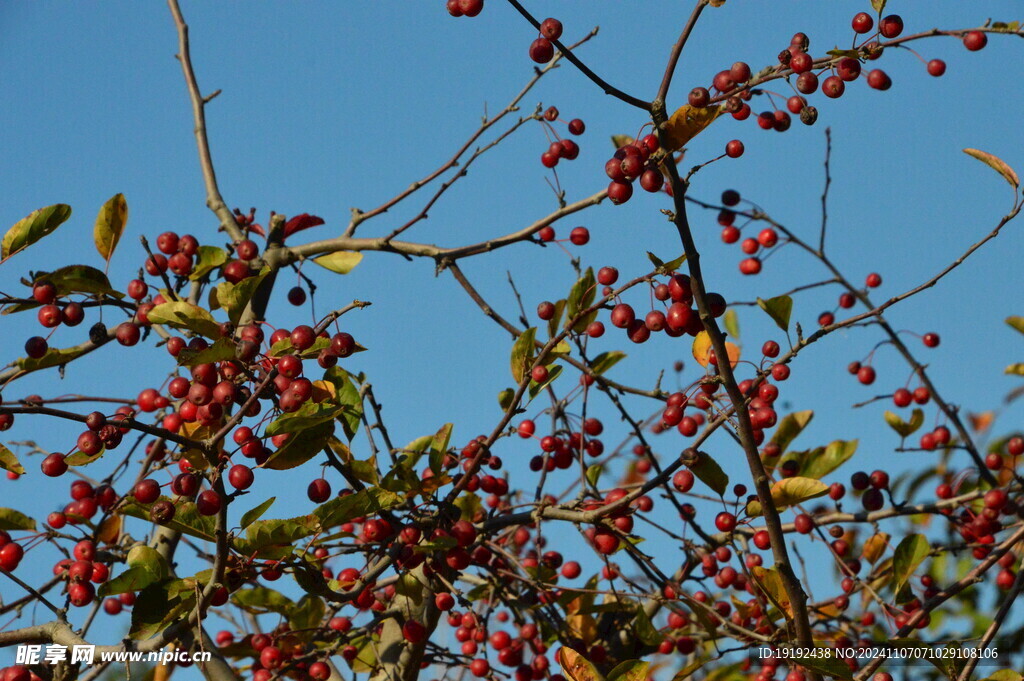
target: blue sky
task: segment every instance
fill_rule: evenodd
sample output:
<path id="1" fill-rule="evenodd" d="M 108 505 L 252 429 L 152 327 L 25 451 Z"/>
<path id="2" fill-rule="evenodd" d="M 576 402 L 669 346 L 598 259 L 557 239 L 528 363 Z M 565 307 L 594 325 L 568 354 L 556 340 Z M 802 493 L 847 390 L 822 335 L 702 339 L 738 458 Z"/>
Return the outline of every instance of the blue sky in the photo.
<path id="1" fill-rule="evenodd" d="M 203 93 L 224 89 L 207 109 L 210 141 L 223 195 L 230 206 L 257 206 L 263 225 L 268 211 L 318 214 L 328 223 L 301 236 L 315 239 L 341 233 L 352 207 L 371 209 L 444 162 L 477 126 L 483 111 L 499 111 L 532 75 L 526 50 L 535 33 L 506 3 L 491 0 L 477 19 L 450 19 L 441 2 L 183 3 Z M 1024 133 L 1015 116 L 1024 102 L 1014 86 L 1024 74 L 1019 41 L 994 36 L 985 50 L 970 54 L 952 37 L 914 43 L 924 57 L 946 59 L 947 75 L 932 79 L 914 55 L 902 50 L 878 61 L 895 82 L 887 93 L 854 82 L 838 102 L 814 96 L 820 115 L 816 127 L 794 126 L 784 134 L 760 131 L 753 122 L 720 121 L 689 145 L 688 158 L 698 162 L 719 154 L 729 138 L 743 139 L 746 155 L 712 165 L 695 177 L 693 195 L 713 201 L 724 188 L 735 188 L 803 236 L 813 237 L 819 224 L 825 125 L 833 129 L 829 249 L 836 264 L 855 281 L 876 270 L 886 279 L 877 299 L 904 291 L 931 276 L 990 230 L 1011 204 L 1011 190 L 994 172 L 960 152 L 966 146 L 993 152 L 1023 170 Z M 5 104 L 0 113 L 0 227 L 12 224 L 37 207 L 63 201 L 76 211 L 58 233 L 0 268 L 0 291 L 18 291 L 25 272 L 76 262 L 101 265 L 90 239 L 95 212 L 112 193 L 124 192 L 130 207 L 129 231 L 111 266 L 111 279 L 122 286 L 143 262 L 136 236 L 171 230 L 194 233 L 205 243 L 222 243 L 205 203 L 173 25 L 164 3 L 4 3 L 0 8 L 0 81 Z M 345 318 L 345 327 L 370 349 L 350 364 L 370 376 L 397 442 L 406 442 L 453 420 L 458 444 L 491 428 L 500 415 L 495 395 L 508 384 L 508 335 L 483 317 L 447 272 L 435 278 L 432 263 L 371 253 L 351 275 L 340 277 L 306 267 L 318 283 L 321 311 L 359 297 L 375 305 Z M 1001 374 L 1005 364 L 1022 359 L 1020 339 L 1002 320 L 1019 313 L 1021 225 L 1014 224 L 935 288 L 890 311 L 895 328 L 942 335 L 936 351 L 910 342 L 949 401 L 974 411 L 996 408 L 1015 381 Z M 807 447 L 834 439 L 861 438 L 857 467 L 912 471 L 932 462 L 929 454 L 892 454 L 898 438 L 881 423 L 881 405 L 850 411 L 851 404 L 902 385 L 910 372 L 890 348 L 875 353 L 880 381 L 866 389 L 845 373 L 847 362 L 863 358 L 880 338 L 873 330 L 854 329 L 812 347 L 796 365 L 781 398 L 795 409 L 815 409 L 819 416 L 797 443 Z M 538 125 L 528 125 L 480 161 L 406 237 L 447 246 L 474 242 L 523 227 L 556 207 L 538 158 L 548 144 Z M 733 2 L 706 11 L 678 69 L 668 107 L 739 58 L 756 70 L 772 62 L 796 29 L 809 33 L 814 54 L 852 39 L 848 20 L 870 3 Z M 570 42 L 599 24 L 601 33 L 578 54 L 609 82 L 648 100 L 657 89 L 665 58 L 689 12 L 689 2 L 527 3 L 540 16 L 556 10 Z M 524 112 L 540 101 L 587 123 L 579 158 L 557 169 L 570 202 L 604 187 L 610 134 L 633 134 L 645 120 L 566 65 L 546 77 L 523 101 Z M 557 227 L 560 237 L 578 223 L 588 226 L 593 240 L 584 248 L 568 247 L 589 266 L 613 265 L 630 276 L 648 271 L 647 250 L 669 259 L 680 252 L 675 232 L 658 211 L 668 199 L 639 192 L 626 206 L 603 205 Z M 511 270 L 530 314 L 540 300 L 564 298 L 575 278 L 562 250 L 520 245 L 464 262 L 463 269 L 490 303 L 510 318 L 518 317 L 505 274 Z M 756 279 L 738 274 L 739 250 L 720 243 L 713 213 L 691 214 L 709 286 L 731 300 L 767 297 L 826 275 L 820 267 L 790 247 L 773 256 Z M 171 367 L 165 352 L 108 347 L 70 368 L 63 383 L 52 372 L 20 381 L 13 393 L 130 395 L 158 383 Z M 1015 19 L 1016 2 L 893 3 L 910 32 Z M 631 356 L 610 374 L 618 380 L 650 387 L 660 371 L 689 356 L 689 342 L 660 337 L 639 348 L 611 332 L 591 347 L 625 349 Z M 39 482 L 37 461 L 29 460 L 30 476 L 13 483 L 0 479 L 1 505 L 46 514 L 69 480 Z M 306 512 L 305 485 L 317 472 L 309 467 L 257 482 L 256 495 L 288 488 L 273 512 L 282 515 Z M 20 418 L 10 439 L 34 439 L 51 451 L 69 448 L 77 431 L 38 419 Z M 757 309 L 741 309 L 742 340 L 750 354 L 779 333 Z M 3 363 L 22 353 L 22 342 L 38 328 L 32 315 L 3 318 Z M 796 297 L 794 319 L 813 329 L 819 311 L 834 308 L 838 291 L 819 290 Z M 419 211 L 426 194 L 359 228 L 363 235 L 384 235 Z M 527 480 L 524 467 L 536 448 L 516 441 L 500 452 L 514 479 Z M 288 307 L 281 287 L 271 320 L 285 326 L 309 322 L 309 310 Z M 741 454 L 722 440 L 709 450 L 731 474 L 742 474 Z M 57 330 L 52 345 L 75 345 L 85 334 L 86 326 Z M 656 442 L 668 453 L 680 449 L 684 441 L 674 434 Z M 605 404 L 610 444 L 623 432 Z M 996 425 L 1000 431 L 1021 423 L 1018 407 Z M 699 376 L 690 360 L 682 378 L 687 384 Z M 855 468 L 851 462 L 836 475 L 844 480 Z M 627 298 L 643 306 L 645 294 Z"/>

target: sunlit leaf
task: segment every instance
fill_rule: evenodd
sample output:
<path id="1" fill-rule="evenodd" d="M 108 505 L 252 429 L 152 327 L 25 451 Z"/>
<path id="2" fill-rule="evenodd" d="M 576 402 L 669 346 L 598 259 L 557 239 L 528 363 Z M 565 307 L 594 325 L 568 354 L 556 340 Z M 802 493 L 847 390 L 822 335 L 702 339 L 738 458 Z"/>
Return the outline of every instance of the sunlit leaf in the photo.
<path id="1" fill-rule="evenodd" d="M 920 534 L 910 534 L 903 538 L 895 550 L 893 558 L 893 591 L 898 592 L 908 581 L 913 575 L 918 566 L 923 562 L 930 549 L 927 538 Z"/>
<path id="2" fill-rule="evenodd" d="M 0 243 L 0 260 L 5 260 L 14 254 L 24 249 L 51 233 L 71 216 L 71 207 L 65 204 L 54 204 L 34 211 L 11 227 L 7 232 Z"/>
<path id="3" fill-rule="evenodd" d="M 580 654 L 571 648 L 564 646 L 558 650 L 557 659 L 564 673 L 569 681 L 603 681 L 603 678 L 594 666 Z"/>
<path id="4" fill-rule="evenodd" d="M 758 585 L 773 604 L 785 613 L 789 619 L 793 617 L 793 608 L 789 597 L 784 587 L 781 575 L 774 569 L 769 569 L 759 566 L 755 566 L 750 570 Z"/>
<path id="5" fill-rule="evenodd" d="M 810 422 L 813 418 L 814 414 L 813 410 L 807 410 L 791 413 L 782 418 L 779 422 L 775 432 L 770 441 L 778 446 L 784 452 L 789 446 Z"/>
<path id="6" fill-rule="evenodd" d="M 213 246 L 205 246 L 199 246 L 196 256 L 196 260 L 191 273 L 188 278 L 193 281 L 198 281 L 215 269 L 225 264 L 228 260 L 228 254 L 225 249 Z"/>
<path id="7" fill-rule="evenodd" d="M 178 329 L 187 329 L 193 331 L 209 338 L 220 338 L 219 326 L 207 310 L 183 300 L 163 303 L 154 307 L 147 315 L 150 322 Z"/>
<path id="8" fill-rule="evenodd" d="M 774 504 L 778 510 L 818 497 L 822 496 L 828 492 L 829 486 L 819 480 L 808 477 L 797 476 L 776 481 L 771 487 L 771 496 Z M 749 516 L 760 516 L 764 512 L 759 500 L 753 500 L 747 503 L 746 510 Z"/>
<path id="9" fill-rule="evenodd" d="M 0 508 L 0 530 L 19 530 L 34 531 L 36 528 L 36 522 L 31 518 L 16 510 L 8 508 Z"/>
<path id="10" fill-rule="evenodd" d="M 904 422 L 900 416 L 888 410 L 884 411 L 884 418 L 887 424 L 902 437 L 906 438 L 920 428 L 924 421 L 924 414 L 921 409 L 915 408 L 912 413 L 909 422 Z"/>
<path id="11" fill-rule="evenodd" d="M 677 109 L 662 128 L 662 143 L 667 152 L 677 151 L 711 124 L 724 111 L 718 104 L 702 108 L 695 108 L 687 104 Z"/>
<path id="12" fill-rule="evenodd" d="M 781 330 L 788 332 L 793 303 L 791 297 L 787 295 L 784 295 L 764 300 L 758 297 L 757 302 L 760 308 L 767 313 Z"/>
<path id="13" fill-rule="evenodd" d="M 517 383 L 521 383 L 526 376 L 530 368 L 532 361 L 536 331 L 536 327 L 530 327 L 522 332 L 515 342 L 512 349 L 510 361 L 510 367 L 513 378 Z"/>
<path id="14" fill-rule="evenodd" d="M 271 497 L 266 500 L 257 506 L 244 513 L 240 520 L 239 526 L 243 530 L 261 517 L 273 504 L 276 500 L 276 497 Z"/>
<path id="15" fill-rule="evenodd" d="M 686 464 L 697 478 L 721 496 L 725 494 L 729 481 L 728 476 L 711 456 L 704 452 L 696 452 L 696 461 Z"/>
<path id="16" fill-rule="evenodd" d="M 128 218 L 128 208 L 126 200 L 123 194 L 119 193 L 109 199 L 101 208 L 96 219 L 94 230 L 94 240 L 97 251 L 104 259 L 109 261 L 126 227 Z"/>
<path id="17" fill-rule="evenodd" d="M 888 544 L 890 538 L 889 534 L 882 532 L 877 532 L 865 541 L 863 548 L 862 555 L 869 563 L 875 563 L 883 554 Z"/>
<path id="18" fill-rule="evenodd" d="M 962 151 L 984 163 L 995 170 L 1009 183 L 1016 189 L 1020 186 L 1020 181 L 1018 175 L 1009 165 L 999 158 L 989 153 L 971 148 L 966 148 Z"/>
<path id="19" fill-rule="evenodd" d="M 608 351 L 600 354 L 591 360 L 590 364 L 591 372 L 595 375 L 600 376 L 606 372 L 620 361 L 626 357 L 625 353 L 618 351 Z"/>
<path id="20" fill-rule="evenodd" d="M 363 258 L 362 252 L 346 251 L 338 251 L 315 258 L 314 257 L 313 262 L 333 272 L 341 274 L 347 274 L 359 264 Z"/>
<path id="21" fill-rule="evenodd" d="M 740 336 L 740 331 L 737 312 L 732 308 L 728 308 L 723 317 L 723 321 L 724 327 L 729 336 L 738 340 Z"/>
<path id="22" fill-rule="evenodd" d="M 14 473 L 18 475 L 22 475 L 26 472 L 13 452 L 0 442 L 0 468 Z"/>

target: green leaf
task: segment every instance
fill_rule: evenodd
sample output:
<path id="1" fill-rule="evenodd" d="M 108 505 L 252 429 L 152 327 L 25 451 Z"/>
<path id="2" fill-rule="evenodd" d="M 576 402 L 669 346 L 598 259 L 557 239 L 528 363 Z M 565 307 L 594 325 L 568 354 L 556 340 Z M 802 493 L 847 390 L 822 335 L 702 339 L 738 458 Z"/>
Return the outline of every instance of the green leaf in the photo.
<path id="1" fill-rule="evenodd" d="M 1004 669 L 996 672 L 987 677 L 984 681 L 1024 681 L 1024 675 L 1011 669 Z"/>
<path id="2" fill-rule="evenodd" d="M 10 508 L 0 508 L 0 530 L 19 530 L 32 531 L 36 530 L 36 524 L 34 520 L 18 511 Z"/>
<path id="3" fill-rule="evenodd" d="M 234 542 L 236 550 L 242 554 L 249 555 L 256 553 L 262 556 L 281 554 L 266 551 L 275 547 L 285 547 L 284 555 L 290 555 L 294 547 L 292 545 L 299 540 L 311 536 L 322 529 L 318 518 L 311 514 L 305 516 L 283 519 L 270 519 L 253 521 L 246 529 L 245 538 L 236 538 Z"/>
<path id="4" fill-rule="evenodd" d="M 740 336 L 740 329 L 739 327 L 738 316 L 734 308 L 728 308 L 723 317 L 723 323 L 726 331 L 729 335 L 731 337 L 738 340 Z"/>
<path id="5" fill-rule="evenodd" d="M 773 320 L 780 329 L 788 333 L 788 329 L 793 305 L 791 297 L 787 295 L 777 296 L 766 301 L 757 297 L 757 303 Z"/>
<path id="6" fill-rule="evenodd" d="M 69 467 L 75 467 L 87 465 L 99 459 L 105 452 L 105 448 L 101 448 L 100 451 L 93 455 L 88 455 L 80 451 L 75 452 L 66 456 L 64 460 Z"/>
<path id="7" fill-rule="evenodd" d="M 499 392 L 498 397 L 499 406 L 503 411 L 509 409 L 512 405 L 515 394 L 516 391 L 511 388 L 507 388 Z"/>
<path id="8" fill-rule="evenodd" d="M 155 306 L 147 315 L 150 322 L 178 329 L 188 329 L 209 338 L 220 338 L 219 325 L 207 310 L 183 300 L 178 301 L 168 302 Z"/>
<path id="9" fill-rule="evenodd" d="M 817 479 L 797 476 L 780 480 L 773 484 L 771 490 L 771 496 L 776 508 L 780 510 L 822 496 L 828 492 L 829 486 Z M 759 516 L 764 512 L 759 500 L 751 500 L 745 508 L 749 516 Z"/>
<path id="10" fill-rule="evenodd" d="M 473 522 L 478 512 L 482 510 L 483 506 L 480 497 L 474 493 L 464 493 L 453 502 L 453 505 L 460 509 L 460 519 Z"/>
<path id="11" fill-rule="evenodd" d="M 530 368 L 532 361 L 536 331 L 536 327 L 530 327 L 521 334 L 514 343 L 511 354 L 510 365 L 511 371 L 513 378 L 516 383 L 521 383 L 526 376 Z"/>
<path id="12" fill-rule="evenodd" d="M 626 354 L 620 351 L 608 351 L 600 354 L 590 362 L 590 366 L 592 374 L 599 376 L 605 373 L 620 361 L 626 357 Z"/>
<path id="13" fill-rule="evenodd" d="M 258 586 L 235 591 L 230 597 L 233 603 L 247 612 L 254 614 L 263 614 L 271 612 L 287 616 L 294 607 L 294 603 L 291 599 L 277 591 L 266 587 Z"/>
<path id="14" fill-rule="evenodd" d="M 350 374 L 339 366 L 335 366 L 325 372 L 324 379 L 334 384 L 336 391 L 334 399 L 346 408 L 341 414 L 340 420 L 348 440 L 351 441 L 357 432 L 363 415 L 362 397 Z"/>
<path id="15" fill-rule="evenodd" d="M 578 315 L 592 305 L 596 296 L 597 286 L 592 267 L 588 268 L 581 278 L 574 284 L 566 300 L 566 325 L 573 321 L 572 330 L 577 333 L 582 333 L 596 317 L 598 311 L 594 310 L 576 319 Z"/>
<path id="16" fill-rule="evenodd" d="M 430 445 L 429 464 L 432 471 L 436 475 L 441 473 L 444 460 L 449 445 L 453 424 L 451 423 L 445 423 L 437 432 L 433 437 Z"/>
<path id="17" fill-rule="evenodd" d="M 1024 316 L 1010 316 L 1005 319 L 1006 323 L 1019 332 L 1024 334 Z"/>
<path id="18" fill-rule="evenodd" d="M 634 631 L 637 637 L 647 645 L 656 646 L 664 639 L 663 635 L 659 633 L 642 605 L 637 607 L 634 619 Z"/>
<path id="19" fill-rule="evenodd" d="M 555 381 L 560 375 L 563 369 L 561 365 L 553 364 L 547 366 L 548 372 L 547 378 L 541 383 L 531 380 L 528 390 L 530 399 L 533 399 Z"/>
<path id="20" fill-rule="evenodd" d="M 359 252 L 347 251 L 339 251 L 318 257 L 313 259 L 314 263 L 331 271 L 341 274 L 347 274 L 359 264 L 363 258 L 363 254 Z"/>
<path id="21" fill-rule="evenodd" d="M 913 411 L 909 422 L 904 422 L 900 416 L 888 410 L 884 411 L 884 416 L 886 423 L 904 439 L 919 429 L 924 422 L 924 412 L 920 409 L 916 407 Z"/>
<path id="22" fill-rule="evenodd" d="M 885 8 L 887 0 L 871 0 L 871 4 L 875 11 L 881 14 Z"/>
<path id="23" fill-rule="evenodd" d="M 128 636 L 134 640 L 144 640 L 165 629 L 170 623 L 181 619 L 195 607 L 196 601 L 194 590 L 184 591 L 180 587 L 186 580 L 175 580 L 151 584 L 139 592 L 135 605 L 132 609 L 132 624 Z"/>
<path id="24" fill-rule="evenodd" d="M 128 569 L 123 572 L 117 577 L 101 585 L 98 591 L 100 597 L 122 593 L 139 591 L 150 585 L 167 579 L 171 574 L 170 568 L 163 556 L 153 548 L 145 545 L 137 545 L 129 551 L 126 560 Z"/>
<path id="25" fill-rule="evenodd" d="M 294 468 L 308 461 L 318 454 L 328 443 L 334 432 L 334 421 L 326 421 L 291 434 L 282 446 L 277 449 L 266 461 L 262 467 L 273 470 L 282 470 Z"/>
<path id="26" fill-rule="evenodd" d="M 109 261 L 126 227 L 128 219 L 128 208 L 126 200 L 123 194 L 119 193 L 109 199 L 101 208 L 97 216 L 94 228 L 94 240 L 97 251 L 105 260 Z"/>
<path id="27" fill-rule="evenodd" d="M 549 338 L 552 338 L 557 335 L 561 325 L 562 316 L 563 316 L 566 304 L 566 302 L 563 298 L 555 303 L 555 310 L 552 318 L 547 321 Z"/>
<path id="28" fill-rule="evenodd" d="M 859 50 L 853 49 L 843 49 L 835 48 L 837 49 L 828 50 L 826 54 L 833 57 L 847 57 L 856 59 L 860 57 L 860 53 Z"/>
<path id="29" fill-rule="evenodd" d="M 305 594 L 292 609 L 288 616 L 289 623 L 294 632 L 316 628 L 322 621 L 326 612 L 325 602 L 321 597 L 311 594 Z M 303 632 L 308 637 L 313 632 Z"/>
<path id="30" fill-rule="evenodd" d="M 0 243 L 0 260 L 5 260 L 43 238 L 52 232 L 70 217 L 72 211 L 70 206 L 65 204 L 54 204 L 34 211 L 11 227 L 7 232 Z"/>
<path id="31" fill-rule="evenodd" d="M 373 671 L 377 666 L 377 656 L 375 651 L 378 646 L 378 642 L 371 637 L 365 637 L 361 639 L 357 638 L 350 642 L 350 645 L 356 646 L 358 650 L 356 656 L 348 662 L 354 673 L 368 673 Z"/>
<path id="32" fill-rule="evenodd" d="M 604 469 L 604 467 L 600 464 L 591 464 L 586 471 L 586 479 L 592 487 L 597 488 L 597 484 Z"/>
<path id="33" fill-rule="evenodd" d="M 655 267 L 657 272 L 661 274 L 668 274 L 677 270 L 687 258 L 685 254 L 667 262 L 664 262 L 648 250 L 647 255 L 649 259 Z"/>
<path id="34" fill-rule="evenodd" d="M 309 400 L 294 412 L 283 414 L 268 424 L 265 430 L 265 434 L 272 437 L 284 433 L 296 433 L 334 420 L 346 407 L 329 401 L 317 403 Z"/>
<path id="35" fill-rule="evenodd" d="M 231 338 L 223 337 L 216 340 L 214 344 L 201 351 L 197 351 L 185 348 L 180 351 L 176 359 L 179 365 L 192 367 L 200 364 L 213 363 L 236 359 L 236 344 Z"/>
<path id="36" fill-rule="evenodd" d="M 240 521 L 240 528 L 244 530 L 261 517 L 272 505 L 275 501 L 277 497 L 271 497 L 257 506 L 244 513 Z"/>
<path id="37" fill-rule="evenodd" d="M 721 496 L 724 495 L 729 483 L 729 479 L 717 462 L 709 455 L 704 452 L 697 452 L 696 461 L 691 464 L 687 464 L 689 468 L 694 474 L 698 478 L 705 484 Z"/>
<path id="38" fill-rule="evenodd" d="M 621 663 L 612 669 L 608 677 L 608 681 L 645 681 L 650 664 L 649 662 L 638 660 L 630 660 Z M 655 645 L 653 642 L 648 645 Z"/>
<path id="39" fill-rule="evenodd" d="M 418 580 L 414 574 L 408 572 L 401 575 L 395 585 L 395 589 L 397 593 L 411 600 L 417 605 L 421 604 L 423 599 L 424 585 Z"/>
<path id="40" fill-rule="evenodd" d="M 984 163 L 996 171 L 1016 190 L 1020 185 L 1020 181 L 1016 172 L 1007 164 L 1002 160 L 992 154 L 971 148 L 966 148 L 962 150 L 970 156 Z"/>
<path id="41" fill-rule="evenodd" d="M 318 337 L 312 346 L 300 352 L 296 352 L 289 337 L 286 337 L 274 343 L 268 354 L 271 357 L 280 357 L 285 355 L 294 354 L 302 358 L 313 358 L 320 354 L 321 351 L 327 348 L 331 345 L 331 340 L 327 338 Z"/>
<path id="42" fill-rule="evenodd" d="M 106 295 L 117 298 L 123 298 L 124 294 L 114 290 L 106 274 L 97 268 L 85 265 L 69 265 L 47 273 L 40 273 L 36 276 L 34 284 L 49 283 L 56 288 L 58 296 L 65 296 L 72 293 L 80 293 Z"/>
<path id="43" fill-rule="evenodd" d="M 776 430 L 771 439 L 771 442 L 779 446 L 780 450 L 785 451 L 789 446 L 810 422 L 813 419 L 814 413 L 812 409 L 788 414 L 780 421 Z"/>
<path id="44" fill-rule="evenodd" d="M 215 519 L 211 516 L 204 516 L 199 514 L 194 503 L 178 501 L 174 518 L 166 526 L 170 529 L 210 542 L 215 541 Z M 125 514 L 144 520 L 150 521 L 149 505 L 144 506 L 134 501 L 129 501 L 121 508 Z M 162 495 L 159 500 L 174 501 L 168 497 Z"/>
<path id="45" fill-rule="evenodd" d="M 786 462 L 792 460 L 797 462 L 797 475 L 815 479 L 821 479 L 839 467 L 853 456 L 858 448 L 859 440 L 853 440 L 849 441 L 835 440 L 825 447 L 818 447 L 810 450 L 787 452 L 776 466 L 781 467 Z"/>
<path id="46" fill-rule="evenodd" d="M 15 361 L 16 365 L 21 369 L 29 372 L 66 364 L 71 361 L 85 354 L 87 349 L 78 347 L 72 347 L 64 349 L 50 348 L 41 358 L 31 358 L 27 357 L 19 358 Z"/>
<path id="47" fill-rule="evenodd" d="M 225 249 L 213 246 L 205 246 L 199 246 L 196 256 L 196 260 L 191 273 L 188 278 L 192 281 L 198 281 L 215 269 L 225 264 L 228 260 L 228 254 Z"/>
<path id="48" fill-rule="evenodd" d="M 918 534 L 911 534 L 903 538 L 895 550 L 892 564 L 893 574 L 892 583 L 894 592 L 898 592 L 908 581 L 913 575 L 918 566 L 923 562 L 930 549 L 928 541 L 925 536 Z"/>
<path id="49" fill-rule="evenodd" d="M 262 282 L 271 272 L 270 268 L 265 267 L 259 274 L 243 279 L 237 283 L 223 282 L 210 291 L 210 309 L 222 308 L 228 313 L 230 321 L 234 324 L 238 324 L 242 314 Z"/>
<path id="50" fill-rule="evenodd" d="M 622 134 L 611 135 L 611 140 L 616 150 L 626 145 L 632 144 L 634 142 L 634 138 L 628 135 Z"/>
<path id="51" fill-rule="evenodd" d="M 331 500 L 321 505 L 314 510 L 313 515 L 318 519 L 324 528 L 332 527 L 348 522 L 357 517 L 376 515 L 382 511 L 397 507 L 404 502 L 406 497 L 379 487 L 374 487 L 362 490 L 353 494 Z"/>
<path id="52" fill-rule="evenodd" d="M 26 472 L 18 460 L 14 453 L 0 442 L 0 468 L 14 473 L 18 475 L 22 475 Z"/>

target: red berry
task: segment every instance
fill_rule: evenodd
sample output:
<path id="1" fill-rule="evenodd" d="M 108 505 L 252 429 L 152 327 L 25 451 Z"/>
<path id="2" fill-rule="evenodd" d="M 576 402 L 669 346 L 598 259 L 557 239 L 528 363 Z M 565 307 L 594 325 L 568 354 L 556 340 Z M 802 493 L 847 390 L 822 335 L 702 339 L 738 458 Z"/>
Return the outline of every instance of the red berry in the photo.
<path id="1" fill-rule="evenodd" d="M 726 155 L 732 158 L 737 158 L 743 155 L 745 149 L 743 144 L 739 139 L 735 139 L 728 142 L 726 146 Z"/>
<path id="2" fill-rule="evenodd" d="M 934 77 L 939 77 L 945 74 L 946 68 L 946 64 L 943 60 L 937 59 L 931 59 L 927 65 L 927 70 L 930 75 Z"/>
<path id="3" fill-rule="evenodd" d="M 976 31 L 969 31 L 964 35 L 963 42 L 966 48 L 970 51 L 977 51 L 983 49 L 987 44 L 987 35 L 983 32 L 974 30 Z"/>
<path id="4" fill-rule="evenodd" d="M 547 18 L 540 24 L 540 31 L 541 35 L 550 40 L 557 40 L 561 37 L 563 28 L 562 24 L 559 20 L 552 18 Z"/>
<path id="5" fill-rule="evenodd" d="M 887 15 L 879 21 L 879 30 L 883 37 L 888 38 L 894 38 L 898 36 L 902 33 L 904 26 L 902 18 L 898 15 Z"/>
<path id="6" fill-rule="evenodd" d="M 539 37 L 530 45 L 529 52 L 530 58 L 535 62 L 541 64 L 546 64 L 551 61 L 554 55 L 554 46 L 547 38 Z"/>
<path id="7" fill-rule="evenodd" d="M 860 12 L 852 19 L 852 27 L 855 32 L 859 34 L 863 34 L 868 32 L 873 28 L 874 22 L 871 16 L 865 12 Z"/>

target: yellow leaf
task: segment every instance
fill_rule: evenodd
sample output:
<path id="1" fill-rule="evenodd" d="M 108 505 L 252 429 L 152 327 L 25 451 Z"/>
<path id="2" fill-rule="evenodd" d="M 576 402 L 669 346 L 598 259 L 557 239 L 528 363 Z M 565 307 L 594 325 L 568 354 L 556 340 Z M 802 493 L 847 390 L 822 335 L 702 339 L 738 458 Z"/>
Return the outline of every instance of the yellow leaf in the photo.
<path id="1" fill-rule="evenodd" d="M 686 104 L 675 111 L 675 112 L 663 128 L 663 141 L 665 149 L 670 152 L 678 150 L 712 123 L 724 110 L 718 105 L 714 105 L 703 108 L 695 108 Z"/>
<path id="2" fill-rule="evenodd" d="M 994 414 L 990 411 L 978 413 L 979 414 L 971 413 L 968 414 L 972 429 L 977 432 L 985 431 L 990 426 L 994 419 Z"/>
<path id="3" fill-rule="evenodd" d="M 869 562 L 873 564 L 880 558 L 888 544 L 890 535 L 883 532 L 875 534 L 865 541 L 863 549 L 863 557 Z"/>
<path id="4" fill-rule="evenodd" d="M 124 195 L 119 193 L 112 197 L 101 207 L 94 226 L 94 241 L 98 252 L 104 259 L 109 261 L 125 229 L 128 218 L 128 207 Z"/>
<path id="5" fill-rule="evenodd" d="M 97 535 L 97 541 L 107 544 L 111 544 L 116 542 L 119 536 L 121 529 L 121 516 L 117 515 L 111 515 L 102 522 Z"/>
<path id="6" fill-rule="evenodd" d="M 586 614 L 581 615 L 577 614 L 566 617 L 566 623 L 569 633 L 575 638 L 579 639 L 589 646 L 597 637 L 597 629 L 596 622 L 593 616 Z"/>
<path id="7" fill-rule="evenodd" d="M 694 339 L 692 347 L 692 353 L 694 358 L 702 367 L 708 367 L 710 354 L 712 350 L 711 339 L 706 331 L 700 331 Z M 725 343 L 731 367 L 735 368 L 740 358 L 740 350 L 738 346 L 731 342 L 727 341 Z"/>
<path id="8" fill-rule="evenodd" d="M 558 652 L 557 659 L 567 678 L 571 681 L 602 681 L 602 677 L 590 662 L 573 649 L 563 646 Z"/>
<path id="9" fill-rule="evenodd" d="M 337 387 L 334 383 L 324 380 L 318 380 L 313 382 L 312 400 L 317 403 L 330 400 L 335 400 L 337 392 Z"/>
<path id="10" fill-rule="evenodd" d="M 363 257 L 362 253 L 351 251 L 337 251 L 313 259 L 313 262 L 327 269 L 340 274 L 347 274 L 359 264 Z"/>
<path id="11" fill-rule="evenodd" d="M 992 154 L 971 148 L 964 148 L 964 152 L 989 166 L 995 170 L 1009 183 L 1015 188 L 1019 187 L 1020 181 L 1015 171 L 1005 162 Z"/>
<path id="12" fill-rule="evenodd" d="M 790 599 L 784 587 L 780 574 L 775 569 L 767 569 L 760 566 L 756 566 L 752 568 L 752 573 L 759 586 L 772 603 L 786 614 L 788 618 L 793 618 L 793 611 Z"/>

